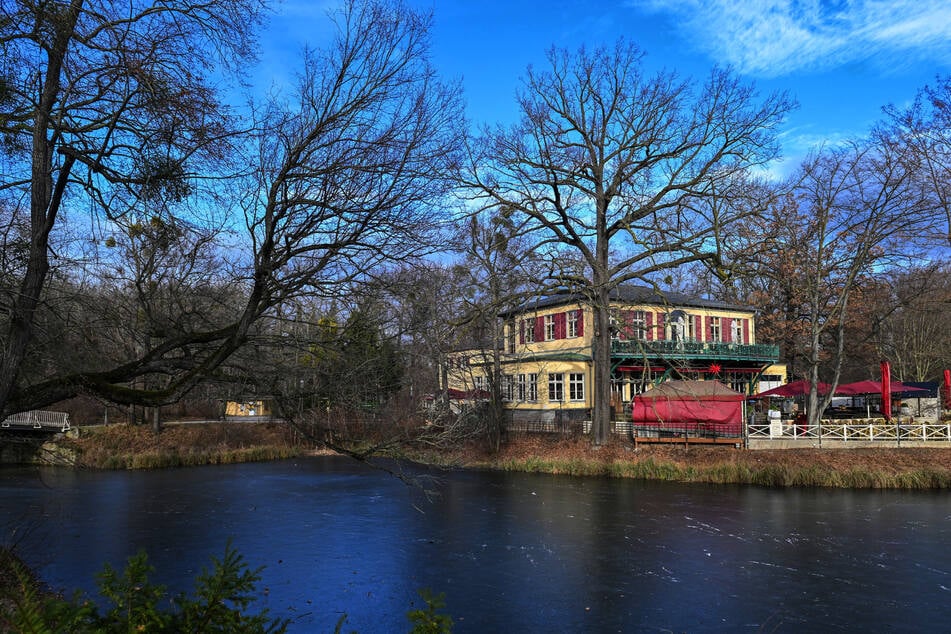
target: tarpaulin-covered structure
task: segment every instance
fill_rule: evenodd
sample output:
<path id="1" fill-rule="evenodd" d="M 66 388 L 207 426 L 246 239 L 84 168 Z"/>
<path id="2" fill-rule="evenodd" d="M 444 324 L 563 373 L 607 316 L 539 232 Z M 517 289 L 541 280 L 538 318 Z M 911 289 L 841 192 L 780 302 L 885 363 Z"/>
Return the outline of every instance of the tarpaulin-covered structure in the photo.
<path id="1" fill-rule="evenodd" d="M 742 436 L 742 428 L 744 395 L 717 381 L 669 381 L 635 397 L 632 403 L 633 426 L 637 429 L 678 432 L 703 432 L 726 436 Z"/>

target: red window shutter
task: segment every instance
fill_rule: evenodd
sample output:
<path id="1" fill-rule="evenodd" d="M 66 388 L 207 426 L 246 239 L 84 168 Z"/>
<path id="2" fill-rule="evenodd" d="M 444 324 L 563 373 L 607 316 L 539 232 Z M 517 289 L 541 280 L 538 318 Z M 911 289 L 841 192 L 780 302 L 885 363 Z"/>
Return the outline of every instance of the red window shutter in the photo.
<path id="1" fill-rule="evenodd" d="M 650 341 L 654 339 L 653 332 L 653 312 L 647 310 L 645 313 L 646 341 Z"/>
<path id="2" fill-rule="evenodd" d="M 584 336 L 584 313 L 583 309 L 578 309 L 577 312 L 578 317 L 577 328 L 577 333 L 579 337 Z"/>
<path id="3" fill-rule="evenodd" d="M 665 313 L 657 313 L 657 340 L 666 340 L 665 325 Z"/>
<path id="4" fill-rule="evenodd" d="M 743 343 L 747 344 L 751 343 L 749 330 L 750 324 L 750 320 L 745 318 L 742 320 L 743 334 Z"/>
<path id="5" fill-rule="evenodd" d="M 702 317 L 699 315 L 695 315 L 695 328 L 694 330 L 697 341 L 703 341 L 702 321 Z"/>
<path id="6" fill-rule="evenodd" d="M 535 341 L 540 342 L 544 341 L 544 317 L 539 316 L 535 318 L 534 329 Z"/>
<path id="7" fill-rule="evenodd" d="M 566 338 L 566 315 L 568 314 L 563 312 L 555 314 L 554 318 L 555 338 L 558 339 L 562 339 Z"/>
<path id="8" fill-rule="evenodd" d="M 525 341 L 525 328 L 526 324 L 525 320 L 519 320 L 519 343 L 524 345 Z"/>
<path id="9" fill-rule="evenodd" d="M 722 322 L 721 327 L 722 327 L 721 338 L 723 342 L 728 343 L 732 342 L 732 318 L 725 317 L 720 321 Z"/>

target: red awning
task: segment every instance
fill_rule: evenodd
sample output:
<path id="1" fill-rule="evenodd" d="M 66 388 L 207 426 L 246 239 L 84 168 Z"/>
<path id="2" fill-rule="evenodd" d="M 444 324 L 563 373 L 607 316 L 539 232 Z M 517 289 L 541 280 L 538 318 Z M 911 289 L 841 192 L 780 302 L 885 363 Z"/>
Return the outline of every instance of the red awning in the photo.
<path id="1" fill-rule="evenodd" d="M 620 372 L 642 372 L 646 371 L 657 372 L 663 372 L 667 369 L 663 366 L 644 366 L 622 365 L 615 368 L 615 371 Z"/>

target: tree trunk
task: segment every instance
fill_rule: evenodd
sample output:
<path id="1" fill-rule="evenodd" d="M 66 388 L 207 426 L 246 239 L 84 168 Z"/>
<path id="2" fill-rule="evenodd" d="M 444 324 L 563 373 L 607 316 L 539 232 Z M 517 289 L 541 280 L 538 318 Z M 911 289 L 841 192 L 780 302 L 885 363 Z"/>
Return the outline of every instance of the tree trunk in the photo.
<path id="1" fill-rule="evenodd" d="M 0 414 L 5 411 L 8 400 L 15 387 L 21 366 L 32 338 L 36 311 L 45 286 L 49 267 L 49 237 L 52 230 L 74 158 L 66 157 L 63 161 L 58 179 L 53 180 L 53 146 L 49 138 L 50 114 L 59 96 L 60 76 L 67 50 L 67 46 L 76 24 L 82 2 L 74 0 L 70 7 L 64 10 L 56 29 L 52 44 L 48 51 L 49 57 L 39 102 L 34 114 L 31 154 L 30 229 L 31 239 L 26 271 L 13 307 L 6 342 L 0 362 Z"/>
<path id="2" fill-rule="evenodd" d="M 493 453 L 497 453 L 500 448 L 502 434 L 505 422 L 505 410 L 502 397 L 502 389 L 506 386 L 501 363 L 501 355 L 502 351 L 500 347 L 501 337 L 499 330 L 499 323 L 496 319 L 493 323 L 493 374 L 495 375 L 497 384 L 493 400 L 491 427 L 489 437 L 489 445 Z"/>
<path id="3" fill-rule="evenodd" d="M 592 343 L 593 373 L 592 429 L 591 434 L 592 445 L 596 447 L 603 445 L 608 441 L 611 425 L 611 337 L 609 295 L 605 287 L 599 287 L 593 303 L 593 312 L 594 330 Z"/>

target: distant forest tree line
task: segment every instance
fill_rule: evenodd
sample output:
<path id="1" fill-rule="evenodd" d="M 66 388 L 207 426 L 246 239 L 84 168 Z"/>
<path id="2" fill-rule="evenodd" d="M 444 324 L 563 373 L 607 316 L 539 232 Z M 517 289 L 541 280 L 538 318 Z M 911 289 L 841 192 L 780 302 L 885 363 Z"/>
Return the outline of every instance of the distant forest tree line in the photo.
<path id="1" fill-rule="evenodd" d="M 951 78 L 938 78 L 907 108 L 885 106 L 881 121 L 864 137 L 818 149 L 782 178 L 767 175 L 780 156 L 779 127 L 796 104 L 784 93 L 763 96 L 729 70 L 715 69 L 699 81 L 646 69 L 643 51 L 628 41 L 576 51 L 550 50 L 547 69 L 530 69 L 517 96 L 521 117 L 511 126 L 479 127 L 466 123 L 461 86 L 438 76 L 428 58 L 430 15 L 388 0 L 350 0 L 332 14 L 334 40 L 302 53 L 297 85 L 248 105 L 228 100 L 244 66 L 253 63 L 255 30 L 268 15 L 261 0 L 133 2 L 75 0 L 57 3 L 5 2 L 0 21 L 0 415 L 82 401 L 160 423 L 159 409 L 255 395 L 271 396 L 283 417 L 301 420 L 412 420 L 422 402 L 438 401 L 439 370 L 448 351 L 482 346 L 496 365 L 501 344 L 497 315 L 535 296 L 569 292 L 584 296 L 594 314 L 593 443 L 607 440 L 610 387 L 609 292 L 630 281 L 758 307 L 758 342 L 778 344 L 794 376 L 826 381 L 865 379 L 887 357 L 901 380 L 934 380 L 951 362 L 949 339 L 951 196 Z M 497 440 L 502 412 L 492 407 L 459 433 Z"/>

